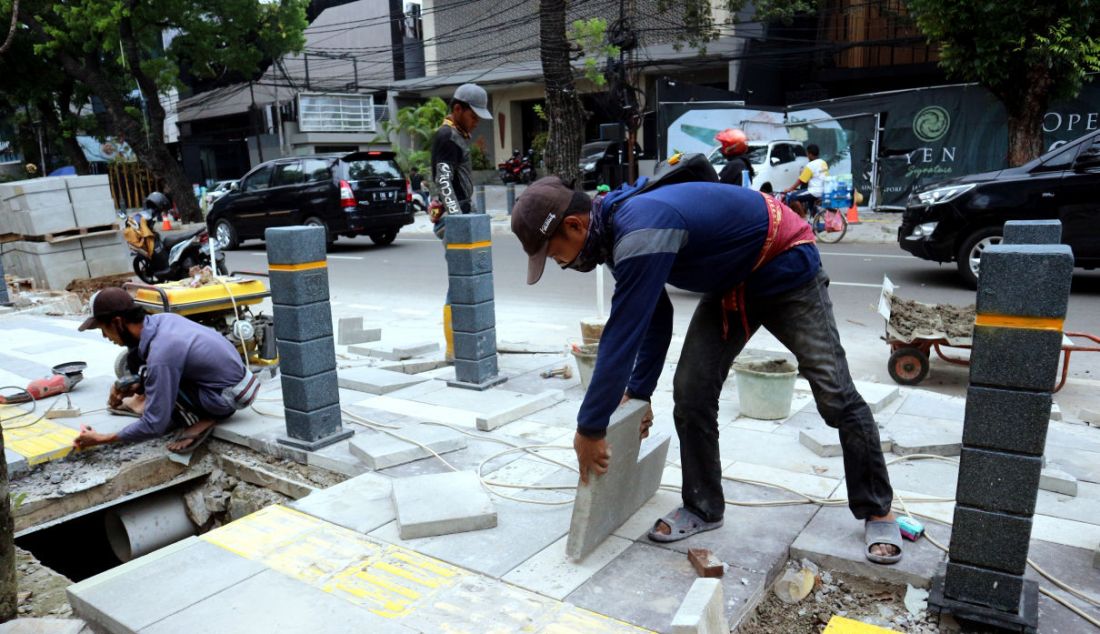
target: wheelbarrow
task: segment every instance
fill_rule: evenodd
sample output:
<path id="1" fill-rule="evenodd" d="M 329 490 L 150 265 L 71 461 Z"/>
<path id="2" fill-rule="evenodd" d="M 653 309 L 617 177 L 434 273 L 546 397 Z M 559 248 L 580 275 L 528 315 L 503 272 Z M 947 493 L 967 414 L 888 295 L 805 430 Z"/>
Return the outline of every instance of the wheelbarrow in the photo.
<path id="1" fill-rule="evenodd" d="M 943 361 L 957 365 L 969 366 L 969 358 L 948 354 L 944 350 L 968 350 L 972 348 L 972 321 L 969 335 L 949 334 L 946 329 L 933 326 L 924 330 L 902 333 L 891 323 L 894 289 L 888 278 L 884 278 L 883 292 L 880 301 L 879 310 L 886 322 L 884 339 L 891 349 L 887 369 L 890 376 L 897 384 L 909 386 L 920 384 L 929 374 L 932 352 Z M 1060 376 L 1054 392 L 1060 391 L 1067 381 L 1072 352 L 1100 352 L 1100 336 L 1082 332 L 1064 331 L 1061 348 L 1062 354 Z M 934 313 L 942 312 L 945 308 L 954 313 L 964 313 L 969 309 L 956 306 L 921 304 Z M 1083 340 L 1079 344 L 1074 340 Z"/>

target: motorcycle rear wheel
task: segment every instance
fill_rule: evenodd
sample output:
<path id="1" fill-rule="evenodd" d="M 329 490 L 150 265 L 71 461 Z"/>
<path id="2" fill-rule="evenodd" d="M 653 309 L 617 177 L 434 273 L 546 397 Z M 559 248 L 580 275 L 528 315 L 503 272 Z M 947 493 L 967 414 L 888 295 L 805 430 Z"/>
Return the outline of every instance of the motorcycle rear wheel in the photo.
<path id="1" fill-rule="evenodd" d="M 133 260 L 133 269 L 136 275 L 144 282 L 148 284 L 154 284 L 158 281 L 151 268 L 151 262 L 147 258 L 139 257 L 135 257 Z"/>

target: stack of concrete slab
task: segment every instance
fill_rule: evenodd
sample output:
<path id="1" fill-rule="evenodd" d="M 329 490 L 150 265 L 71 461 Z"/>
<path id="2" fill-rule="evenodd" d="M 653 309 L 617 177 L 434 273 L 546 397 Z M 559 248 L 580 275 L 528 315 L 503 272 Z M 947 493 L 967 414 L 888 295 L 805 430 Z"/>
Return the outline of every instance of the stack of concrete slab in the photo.
<path id="1" fill-rule="evenodd" d="M 4 263 L 8 273 L 15 276 L 33 278 L 40 287 L 52 289 L 63 289 L 74 279 L 126 273 L 131 267 L 130 258 L 117 223 L 117 217 L 107 175 L 43 178 L 0 184 L 0 234 L 19 238 L 6 244 L 4 248 Z"/>

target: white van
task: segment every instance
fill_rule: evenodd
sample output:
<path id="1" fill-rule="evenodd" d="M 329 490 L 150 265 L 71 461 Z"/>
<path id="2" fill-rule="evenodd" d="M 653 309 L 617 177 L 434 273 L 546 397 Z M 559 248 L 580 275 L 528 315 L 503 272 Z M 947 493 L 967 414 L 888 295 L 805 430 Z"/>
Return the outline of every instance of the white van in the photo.
<path id="1" fill-rule="evenodd" d="M 755 172 L 755 177 L 752 182 L 752 188 L 756 190 L 779 192 L 792 186 L 796 181 L 802 169 L 808 162 L 805 150 L 801 142 L 794 140 L 787 139 L 768 141 L 750 141 L 747 156 Z M 716 170 L 720 172 L 726 161 L 718 146 L 713 149 L 708 158 Z"/>

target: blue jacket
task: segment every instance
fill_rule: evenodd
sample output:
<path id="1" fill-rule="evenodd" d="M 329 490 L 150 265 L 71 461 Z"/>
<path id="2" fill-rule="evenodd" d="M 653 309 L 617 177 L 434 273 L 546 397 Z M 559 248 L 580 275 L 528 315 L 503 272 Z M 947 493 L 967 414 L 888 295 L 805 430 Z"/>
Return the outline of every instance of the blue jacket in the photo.
<path id="1" fill-rule="evenodd" d="M 821 268 L 820 256 L 814 244 L 800 245 L 781 254 L 755 272 L 751 271 L 760 254 L 769 226 L 765 199 L 758 191 L 717 183 L 695 182 L 664 186 L 626 199 L 610 219 L 612 254 L 609 264 L 616 282 L 610 314 L 601 337 L 596 367 L 588 390 L 578 414 L 578 431 L 593 438 L 602 436 L 626 389 L 634 397 L 648 399 L 656 387 L 672 335 L 673 307 L 665 289 L 666 284 L 695 293 L 724 293 L 746 282 L 746 299 L 778 294 L 810 282 Z M 635 187 L 626 186 L 609 194 L 602 204 L 603 214 L 646 182 L 641 179 Z"/>
<path id="2" fill-rule="evenodd" d="M 137 441 L 161 436 L 170 428 L 175 404 L 182 383 L 186 385 L 205 411 L 219 417 L 229 417 L 235 410 L 234 406 L 223 399 L 222 390 L 233 387 L 245 377 L 245 368 L 239 353 L 222 335 L 212 329 L 175 314 L 148 315 L 144 321 L 138 349 L 146 367 L 144 386 L 146 399 L 142 417 L 118 432 L 119 439 L 127 441 Z"/>

